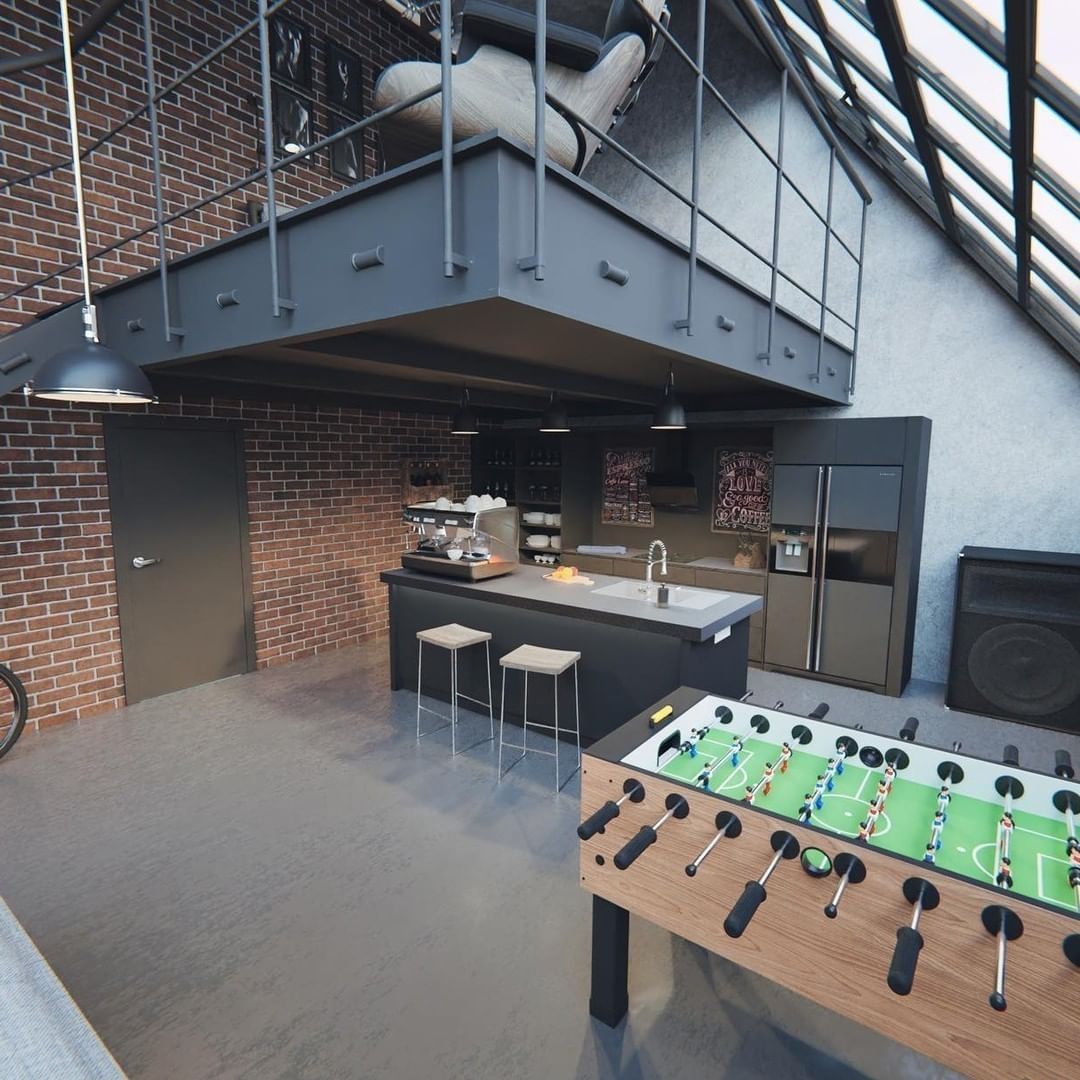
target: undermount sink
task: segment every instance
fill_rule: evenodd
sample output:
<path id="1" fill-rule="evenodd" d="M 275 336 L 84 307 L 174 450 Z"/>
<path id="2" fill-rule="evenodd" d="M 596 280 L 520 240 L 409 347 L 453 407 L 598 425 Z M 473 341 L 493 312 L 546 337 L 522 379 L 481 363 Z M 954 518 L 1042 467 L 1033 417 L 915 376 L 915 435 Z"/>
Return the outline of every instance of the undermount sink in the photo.
<path id="1" fill-rule="evenodd" d="M 624 580 L 592 590 L 592 595 L 632 600 L 656 606 L 659 585 L 655 582 L 650 585 L 644 582 L 633 580 Z M 726 600 L 730 594 L 715 590 L 698 589 L 675 585 L 670 585 L 668 606 L 695 609 L 705 609 Z"/>

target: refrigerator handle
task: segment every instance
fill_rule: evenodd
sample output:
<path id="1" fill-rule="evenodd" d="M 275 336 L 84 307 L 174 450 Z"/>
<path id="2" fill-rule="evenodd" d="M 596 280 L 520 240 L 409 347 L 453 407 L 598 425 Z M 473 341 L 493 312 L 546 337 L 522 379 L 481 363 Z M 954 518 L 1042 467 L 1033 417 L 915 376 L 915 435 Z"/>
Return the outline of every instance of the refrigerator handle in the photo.
<path id="1" fill-rule="evenodd" d="M 813 545 L 810 556 L 811 576 L 811 599 L 807 640 L 806 669 L 811 670 L 811 658 L 814 640 L 814 633 L 818 587 L 817 580 L 818 540 L 821 523 L 821 502 L 823 474 L 824 470 L 822 466 L 818 466 L 817 484 L 815 498 L 815 517 L 814 524 Z"/>
<path id="2" fill-rule="evenodd" d="M 816 570 L 820 567 L 820 575 L 817 583 L 816 622 L 814 633 L 814 660 L 812 670 L 819 671 L 822 642 L 822 631 L 825 599 L 824 595 L 826 578 L 825 573 L 829 524 L 832 466 L 825 468 L 825 487 L 820 558 L 815 550 Z"/>

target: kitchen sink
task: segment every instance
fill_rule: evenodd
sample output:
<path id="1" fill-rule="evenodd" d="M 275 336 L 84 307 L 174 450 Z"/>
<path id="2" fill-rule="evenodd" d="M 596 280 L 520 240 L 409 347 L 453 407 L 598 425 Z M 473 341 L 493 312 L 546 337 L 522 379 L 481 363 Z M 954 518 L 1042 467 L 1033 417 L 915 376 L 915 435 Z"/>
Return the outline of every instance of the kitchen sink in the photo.
<path id="1" fill-rule="evenodd" d="M 673 585 L 669 587 L 669 599 L 668 606 L 701 610 L 713 606 L 727 599 L 729 594 L 717 590 L 699 589 Z M 624 580 L 592 590 L 592 595 L 633 600 L 647 604 L 656 605 L 658 586 L 656 582 L 650 585 L 640 581 Z"/>

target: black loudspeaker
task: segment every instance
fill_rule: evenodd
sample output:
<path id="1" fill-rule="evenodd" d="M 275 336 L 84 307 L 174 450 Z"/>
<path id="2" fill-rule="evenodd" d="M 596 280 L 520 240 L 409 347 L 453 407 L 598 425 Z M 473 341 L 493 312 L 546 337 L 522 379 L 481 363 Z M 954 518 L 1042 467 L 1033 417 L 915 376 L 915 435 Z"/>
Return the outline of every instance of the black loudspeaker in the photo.
<path id="1" fill-rule="evenodd" d="M 959 559 L 952 645 L 945 704 L 951 708 L 1080 734 L 1080 555 L 965 547 Z"/>

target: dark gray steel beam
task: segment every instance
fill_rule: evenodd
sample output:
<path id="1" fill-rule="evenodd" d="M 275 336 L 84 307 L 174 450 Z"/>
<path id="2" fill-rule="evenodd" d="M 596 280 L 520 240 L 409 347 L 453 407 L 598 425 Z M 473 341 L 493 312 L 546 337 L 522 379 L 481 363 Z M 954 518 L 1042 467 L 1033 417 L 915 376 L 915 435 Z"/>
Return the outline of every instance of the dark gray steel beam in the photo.
<path id="1" fill-rule="evenodd" d="M 529 362 L 407 340 L 393 335 L 357 333 L 330 339 L 320 339 L 296 347 L 306 352 L 327 356 L 363 359 L 415 369 L 460 374 L 463 378 L 496 380 L 539 391 L 546 397 L 552 389 L 566 396 L 596 398 L 642 404 L 655 404 L 656 387 L 644 387 L 578 371 L 551 368 Z"/>
<path id="2" fill-rule="evenodd" d="M 1015 219 L 1015 239 L 1017 262 L 1017 301 L 1025 308 L 1029 307 L 1031 256 L 1032 171 L 1034 155 L 1034 97 L 1031 90 L 1030 80 L 1035 64 L 1035 4 L 1028 0 L 1005 0 L 1005 35 L 1009 96 L 1011 153 L 1013 172 L 1013 212 Z"/>
<path id="3" fill-rule="evenodd" d="M 937 150 L 929 137 L 927 114 L 912 73 L 907 63 L 905 39 L 897 10 L 891 0 L 866 0 L 867 8 L 885 56 L 902 109 L 908 119 L 919 156 L 925 170 L 944 230 L 953 241 L 959 243 L 959 236 L 955 216 Z"/>
<path id="4" fill-rule="evenodd" d="M 161 374 L 166 379 L 187 378 L 220 383 L 232 383 L 265 387 L 268 391 L 276 388 L 333 391 L 377 397 L 386 397 L 454 405 L 460 401 L 462 379 L 444 383 L 394 378 L 383 375 L 300 363 L 266 361 L 244 356 L 227 356 L 162 369 Z M 547 400 L 547 395 L 532 395 L 470 387 L 470 398 L 477 407 L 522 411 L 541 411 Z"/>

